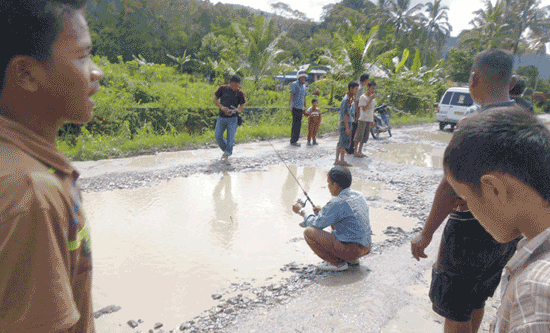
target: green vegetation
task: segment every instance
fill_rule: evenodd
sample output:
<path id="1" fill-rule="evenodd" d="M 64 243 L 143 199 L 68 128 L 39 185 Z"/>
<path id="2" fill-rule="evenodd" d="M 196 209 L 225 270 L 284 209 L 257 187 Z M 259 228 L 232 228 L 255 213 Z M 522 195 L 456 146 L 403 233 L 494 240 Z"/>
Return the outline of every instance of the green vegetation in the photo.
<path id="1" fill-rule="evenodd" d="M 316 23 L 309 20 L 306 15 L 283 3 L 271 4 L 272 13 L 262 13 L 244 7 L 200 0 L 89 0 L 87 10 L 93 42 L 94 60 L 106 73 L 101 82 L 102 88 L 95 97 L 96 104 L 94 121 L 84 126 L 66 124 L 60 132 L 58 147 L 74 160 L 93 159 L 125 156 L 160 150 L 180 149 L 214 143 L 213 131 L 218 111 L 212 102 L 214 91 L 234 73 L 244 76 L 243 86 L 247 99 L 246 107 L 256 109 L 237 133 L 237 142 L 274 137 L 284 137 L 289 135 L 291 118 L 288 109 L 288 86 L 282 86 L 271 77 L 293 71 L 300 65 L 329 65 L 333 71 L 309 86 L 308 105 L 315 92 L 322 108 L 338 108 L 349 82 L 367 70 L 378 84 L 378 103 L 389 103 L 411 115 L 392 118 L 395 125 L 434 121 L 433 108 L 447 87 L 459 82 L 467 82 L 474 55 L 488 45 L 509 49 L 516 55 L 542 51 L 549 37 L 550 19 L 538 0 L 497 0 L 496 4 L 486 1 L 484 9 L 477 12 L 471 29 L 460 34 L 458 47 L 451 50 L 445 60 L 441 59 L 442 49 L 451 30 L 447 16 L 448 8 L 436 0 L 424 5 L 412 5 L 412 0 L 391 0 L 372 2 L 368 0 L 345 0 L 324 7 L 322 22 Z M 528 81 L 527 97 L 532 93 L 538 97 L 536 105 L 546 110 L 550 102 L 550 82 L 539 78 L 535 68 L 519 68 L 518 73 Z M 321 132 L 334 131 L 338 125 L 336 114 L 326 113 Z"/>

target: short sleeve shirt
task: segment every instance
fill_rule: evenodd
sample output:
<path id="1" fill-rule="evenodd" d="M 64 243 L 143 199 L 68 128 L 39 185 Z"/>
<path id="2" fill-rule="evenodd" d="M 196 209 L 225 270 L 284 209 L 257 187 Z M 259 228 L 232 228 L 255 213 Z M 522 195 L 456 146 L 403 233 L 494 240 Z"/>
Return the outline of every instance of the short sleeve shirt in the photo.
<path id="1" fill-rule="evenodd" d="M 83 213 L 80 192 L 76 185 L 78 174 L 70 165 L 69 161 L 56 149 L 40 137 L 19 124 L 0 117 L 0 331 L 4 333 L 20 332 L 45 332 L 56 331 L 93 333 L 94 329 L 91 294 L 92 272 L 92 263 L 90 243 L 90 232 Z"/>
<path id="2" fill-rule="evenodd" d="M 246 100 L 244 92 L 240 89 L 236 90 L 231 89 L 229 85 L 221 85 L 215 93 L 215 96 L 219 101 L 222 106 L 230 108 L 237 108 L 241 105 L 245 104 Z M 233 117 L 237 117 L 237 114 L 229 115 L 226 114 L 220 110 L 219 115 L 221 117 L 228 118 Z"/>
<path id="3" fill-rule="evenodd" d="M 302 83 L 298 80 L 291 83 L 290 88 L 290 93 L 292 96 L 292 108 L 303 110 L 305 102 L 305 99 L 307 95 L 307 92 L 305 83 Z"/>
<path id="4" fill-rule="evenodd" d="M 349 115 L 349 120 L 350 124 L 355 121 L 355 112 L 354 103 L 352 102 L 350 107 L 349 99 L 349 95 L 346 94 L 342 100 L 341 103 L 340 112 L 340 116 L 339 118 L 340 122 L 344 122 L 344 115 L 347 114 Z"/>
<path id="5" fill-rule="evenodd" d="M 358 105 L 360 109 L 360 114 L 359 121 L 370 122 L 374 122 L 374 110 L 376 106 L 376 99 L 373 99 L 370 103 L 369 105 L 368 103 L 369 101 L 369 97 L 365 94 L 364 94 L 360 97 Z M 364 112 L 362 108 L 368 105 L 368 107 Z"/>

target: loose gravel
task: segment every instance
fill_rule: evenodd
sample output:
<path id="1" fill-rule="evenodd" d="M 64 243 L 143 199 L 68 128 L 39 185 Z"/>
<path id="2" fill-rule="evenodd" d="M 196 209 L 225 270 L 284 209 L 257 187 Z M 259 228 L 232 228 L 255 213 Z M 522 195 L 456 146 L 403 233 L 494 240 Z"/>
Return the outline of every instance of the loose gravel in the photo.
<path id="1" fill-rule="evenodd" d="M 319 276 L 335 274 L 319 271 L 312 265 L 299 265 L 292 262 L 280 268 L 284 272 L 292 272 L 291 277 L 283 279 L 277 283 L 255 287 L 251 282 L 233 283 L 223 292 L 211 295 L 212 299 L 219 300 L 219 304 L 196 317 L 184 322 L 177 328 L 163 331 L 161 323 L 144 325 L 132 318 L 128 318 L 128 325 L 138 332 L 220 332 L 254 308 L 268 308 L 277 304 L 284 304 L 296 297 L 306 288 L 315 282 Z M 403 216 L 417 219 L 416 226 L 412 232 L 406 232 L 400 228 L 389 227 L 383 232 L 389 237 L 383 242 L 373 244 L 370 255 L 381 255 L 386 248 L 400 245 L 410 240 L 422 227 L 427 217 L 431 204 L 423 193 L 433 190 L 434 186 L 440 182 L 442 175 L 441 170 L 395 163 L 372 157 L 372 161 L 366 169 L 354 168 L 354 181 L 360 179 L 384 184 L 384 189 L 397 193 L 397 200 L 391 201 L 377 196 L 367 197 L 370 207 L 380 207 L 401 212 Z M 194 174 L 208 174 L 228 172 L 248 172 L 267 166 L 281 164 L 280 158 L 274 153 L 256 158 L 246 158 L 233 157 L 229 165 L 219 162 L 206 162 L 159 171 L 114 173 L 89 178 L 79 179 L 79 185 L 84 192 L 96 192 L 153 186 L 161 182 L 180 177 L 187 177 Z M 313 164 L 322 159 L 333 158 L 336 151 L 317 147 L 313 149 L 301 149 L 289 151 L 278 151 L 286 163 L 300 166 Z M 420 143 L 429 144 L 435 147 L 445 147 L 446 143 L 420 138 L 410 133 L 423 128 L 417 126 L 408 128 L 395 129 L 394 133 L 399 131 L 399 138 L 384 141 L 368 140 L 367 153 L 376 151 L 384 153 L 383 143 Z M 93 313 L 96 317 L 120 310 L 115 306 L 111 306 Z M 246 292 L 247 296 L 241 293 L 226 299 L 225 295 L 233 295 L 239 291 Z"/>

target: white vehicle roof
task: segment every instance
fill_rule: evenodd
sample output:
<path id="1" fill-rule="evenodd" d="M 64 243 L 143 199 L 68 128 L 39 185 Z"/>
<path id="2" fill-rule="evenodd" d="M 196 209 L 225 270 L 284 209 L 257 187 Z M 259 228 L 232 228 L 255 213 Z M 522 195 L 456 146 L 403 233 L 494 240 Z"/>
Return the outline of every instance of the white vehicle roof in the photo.
<path id="1" fill-rule="evenodd" d="M 458 92 L 469 93 L 470 91 L 468 87 L 452 87 L 448 89 L 447 90 L 447 91 L 454 92 Z"/>

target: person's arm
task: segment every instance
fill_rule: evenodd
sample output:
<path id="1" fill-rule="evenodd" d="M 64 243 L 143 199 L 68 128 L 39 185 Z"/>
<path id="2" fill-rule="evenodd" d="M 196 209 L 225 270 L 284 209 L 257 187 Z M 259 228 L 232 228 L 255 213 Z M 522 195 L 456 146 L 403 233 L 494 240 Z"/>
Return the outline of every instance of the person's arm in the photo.
<path id="1" fill-rule="evenodd" d="M 347 96 L 342 99 L 340 111 L 342 113 L 342 117 L 345 127 L 345 131 L 346 135 L 350 135 L 351 134 L 351 130 L 349 122 L 349 114 L 348 97 Z"/>
<path id="2" fill-rule="evenodd" d="M 225 107 L 220 103 L 218 98 L 216 96 L 214 99 L 214 103 L 222 112 L 227 113 L 227 111 L 230 109 L 227 107 Z"/>
<path id="3" fill-rule="evenodd" d="M 0 300 L 0 327 L 2 332 L 65 332 L 77 323 L 81 315 L 74 300 L 64 258 L 66 243 L 59 243 L 64 241 L 55 230 L 63 228 L 59 224 L 59 216 L 53 217 L 49 211 L 41 210 L 36 203 L 35 207 L 27 206 L 29 210 L 13 217 L 3 217 L 2 224 L 10 232 L 0 233 Z"/>
<path id="4" fill-rule="evenodd" d="M 444 177 L 436 191 L 433 203 L 427 220 L 421 233 L 411 240 L 411 250 L 414 258 L 418 260 L 421 258 L 428 258 L 424 251 L 431 242 L 433 235 L 449 214 L 457 207 L 460 200 L 449 183 L 448 183 Z"/>
<path id="5" fill-rule="evenodd" d="M 293 99 L 294 93 L 293 88 L 294 90 L 294 84 L 291 84 L 290 87 L 290 95 L 289 106 L 292 111 L 293 108 Z"/>
<path id="6" fill-rule="evenodd" d="M 317 213 L 304 216 L 304 225 L 314 227 L 319 229 L 323 229 L 330 226 L 335 224 L 343 220 L 345 216 L 341 213 L 346 210 L 342 210 L 340 205 L 344 204 L 346 203 L 341 203 L 335 202 L 331 199 L 324 207 L 319 210 L 314 208 L 314 212 L 317 211 Z"/>

